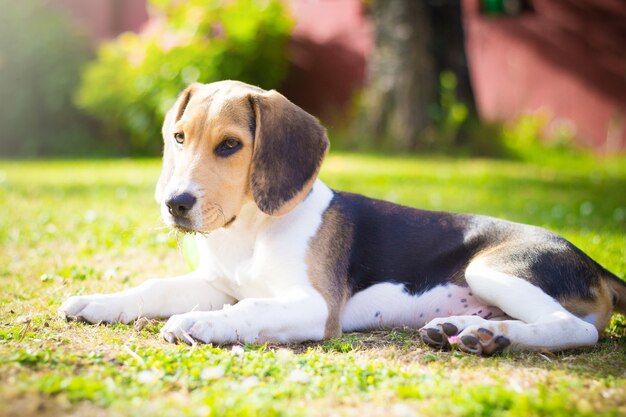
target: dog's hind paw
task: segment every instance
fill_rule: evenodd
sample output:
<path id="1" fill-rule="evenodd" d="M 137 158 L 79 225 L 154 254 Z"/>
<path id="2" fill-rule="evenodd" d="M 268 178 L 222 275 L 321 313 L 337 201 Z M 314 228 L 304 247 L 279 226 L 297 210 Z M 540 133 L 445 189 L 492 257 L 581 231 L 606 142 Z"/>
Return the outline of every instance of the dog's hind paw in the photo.
<path id="1" fill-rule="evenodd" d="M 511 341 L 507 337 L 495 334 L 490 330 L 486 328 L 475 326 L 470 326 L 461 333 L 458 338 L 458 347 L 462 351 L 479 355 L 489 355 L 501 352 L 511 345 Z"/>
<path id="2" fill-rule="evenodd" d="M 459 330 L 453 323 L 444 322 L 443 323 L 428 327 L 426 326 L 420 329 L 419 332 L 421 338 L 423 342 L 432 347 L 441 349 L 450 347 L 450 345 L 456 342 L 455 336 L 457 335 Z"/>
<path id="3" fill-rule="evenodd" d="M 511 344 L 510 338 L 499 329 L 506 329 L 506 326 L 501 325 L 495 326 L 492 322 L 476 316 L 452 316 L 454 317 L 440 318 L 432 320 L 419 330 L 421 338 L 426 344 L 432 347 L 441 349 L 456 346 L 462 351 L 479 355 L 489 355 L 501 352 L 508 348 Z"/>

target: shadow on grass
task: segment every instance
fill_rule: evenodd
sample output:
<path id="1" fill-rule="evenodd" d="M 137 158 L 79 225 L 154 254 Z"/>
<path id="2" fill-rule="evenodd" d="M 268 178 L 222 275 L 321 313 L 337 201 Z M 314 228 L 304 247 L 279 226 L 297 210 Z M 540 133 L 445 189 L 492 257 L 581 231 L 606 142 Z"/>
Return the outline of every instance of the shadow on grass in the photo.
<path id="1" fill-rule="evenodd" d="M 455 350 L 436 350 L 429 347 L 422 342 L 416 331 L 395 329 L 345 334 L 341 337 L 322 342 L 307 342 L 300 344 L 291 344 L 283 346 L 296 353 L 302 354 L 310 350 L 320 350 L 327 353 L 360 355 L 368 359 L 392 360 L 402 363 L 419 363 L 431 366 L 440 366 L 453 369 L 489 368 L 507 366 L 518 368 L 536 368 L 573 374 L 583 377 L 604 378 L 623 377 L 626 372 L 626 335 L 611 335 L 604 338 L 593 347 L 574 349 L 554 353 L 548 352 L 509 352 L 488 357 L 480 357 Z M 270 348 L 282 348 L 271 344 Z"/>

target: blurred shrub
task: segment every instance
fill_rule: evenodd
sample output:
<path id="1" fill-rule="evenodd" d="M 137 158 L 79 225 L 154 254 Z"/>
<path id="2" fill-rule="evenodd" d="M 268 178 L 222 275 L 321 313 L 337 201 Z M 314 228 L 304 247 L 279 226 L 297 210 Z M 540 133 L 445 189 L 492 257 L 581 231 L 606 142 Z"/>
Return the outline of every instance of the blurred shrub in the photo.
<path id="1" fill-rule="evenodd" d="M 443 71 L 440 75 L 439 102 L 431 106 L 428 111 L 433 125 L 425 130 L 419 139 L 420 148 L 416 152 L 442 154 L 457 156 L 470 156 L 513 159 L 538 162 L 574 156 L 581 157 L 590 153 L 576 146 L 576 133 L 572 123 L 561 120 L 553 120 L 548 113 L 540 111 L 529 114 L 524 114 L 509 122 L 481 120 L 468 106 L 457 99 L 457 79 L 452 71 Z M 353 126 L 339 126 L 330 127 L 330 135 L 333 149 L 357 150 L 371 152 L 399 152 L 385 143 L 363 135 Z M 359 91 L 353 99 L 354 113 L 358 113 L 363 107 L 363 95 Z"/>
<path id="2" fill-rule="evenodd" d="M 160 129 L 164 115 L 174 102 L 177 95 L 185 86 L 193 82 L 206 83 L 224 79 L 236 79 L 266 88 L 276 87 L 285 76 L 287 68 L 286 45 L 292 24 L 280 0 L 235 0 L 231 1 L 209 0 L 150 0 L 151 18 L 149 25 L 141 34 L 125 33 L 113 41 L 103 44 L 99 50 L 97 60 L 87 66 L 82 75 L 82 82 L 76 97 L 77 104 L 90 114 L 105 122 L 111 140 L 125 142 L 131 154 L 157 154 L 161 148 Z"/>
<path id="3" fill-rule="evenodd" d="M 79 81 L 79 67 L 89 58 L 89 45 L 86 37 L 76 31 L 65 16 L 49 7 L 41 0 L 16 1 L 12 0 L 0 0 L 0 101 L 2 105 L 0 112 L 0 156 L 33 156 L 49 154 L 74 154 L 83 153 L 86 145 L 83 141 L 87 134 L 85 121 L 72 104 L 71 96 Z"/>
<path id="4" fill-rule="evenodd" d="M 467 105 L 457 99 L 457 80 L 453 72 L 447 70 L 440 73 L 440 99 L 438 105 L 431 108 L 430 114 L 433 121 L 433 131 L 428 131 L 422 141 L 428 145 L 423 150 L 439 152 L 456 155 L 469 155 L 473 156 L 535 160 L 548 156 L 579 153 L 575 146 L 575 130 L 568 123 L 551 121 L 548 114 L 540 112 L 522 115 L 512 122 L 506 123 L 480 120 L 476 114 L 471 114 Z"/>
<path id="5" fill-rule="evenodd" d="M 503 126 L 501 135 L 504 146 L 513 157 L 525 160 L 540 160 L 569 155 L 584 154 L 584 150 L 576 146 L 575 129 L 568 123 L 564 121 L 551 121 L 551 117 L 547 113 L 539 111 L 534 113 L 522 115 L 514 121 Z"/>
<path id="6" fill-rule="evenodd" d="M 464 124 L 468 120 L 469 114 L 469 109 L 467 105 L 457 99 L 457 79 L 454 73 L 450 70 L 443 70 L 439 77 L 439 101 L 438 106 L 433 106 L 430 111 L 430 114 L 436 129 L 432 146 L 440 150 L 448 149 L 458 143 L 458 137 Z"/>

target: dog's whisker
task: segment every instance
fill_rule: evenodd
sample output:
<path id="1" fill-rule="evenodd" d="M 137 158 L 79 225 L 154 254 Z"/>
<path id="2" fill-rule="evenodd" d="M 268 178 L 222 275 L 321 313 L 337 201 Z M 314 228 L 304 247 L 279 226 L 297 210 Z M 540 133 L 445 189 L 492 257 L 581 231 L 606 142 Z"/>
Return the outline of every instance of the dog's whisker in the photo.
<path id="1" fill-rule="evenodd" d="M 181 233 L 176 229 L 172 230 L 172 232 L 174 235 L 176 242 L 177 248 L 180 254 L 181 252 L 182 254 L 183 247 L 182 249 L 181 238 Z"/>
<path id="2" fill-rule="evenodd" d="M 165 225 L 161 226 L 157 226 L 150 228 L 149 228 L 146 230 L 153 231 L 159 231 L 163 230 L 170 229 L 170 227 Z M 137 230 L 141 230 L 139 229 L 134 229 Z"/>

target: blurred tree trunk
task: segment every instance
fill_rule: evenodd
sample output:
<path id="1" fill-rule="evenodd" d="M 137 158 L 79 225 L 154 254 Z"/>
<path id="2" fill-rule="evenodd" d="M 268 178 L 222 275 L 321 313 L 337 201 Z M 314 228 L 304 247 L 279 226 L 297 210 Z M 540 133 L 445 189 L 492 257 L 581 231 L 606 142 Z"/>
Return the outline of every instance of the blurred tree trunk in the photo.
<path id="1" fill-rule="evenodd" d="M 375 44 L 368 65 L 368 81 L 363 94 L 362 110 L 357 122 L 363 139 L 371 141 L 373 145 L 386 147 L 400 151 L 410 151 L 428 146 L 433 139 L 434 119 L 439 101 L 439 75 L 443 70 L 450 69 L 457 75 L 459 95 L 473 109 L 473 99 L 465 57 L 460 0 L 374 0 L 372 6 Z"/>
<path id="2" fill-rule="evenodd" d="M 416 148 L 417 138 L 430 124 L 427 103 L 437 102 L 437 93 L 434 61 L 429 49 L 433 32 L 427 14 L 427 7 L 424 1 L 406 0 L 375 0 L 372 6 L 375 45 L 370 57 L 368 69 L 368 83 L 363 96 L 364 113 L 361 117 L 361 125 L 369 139 L 397 150 L 408 151 Z"/>

